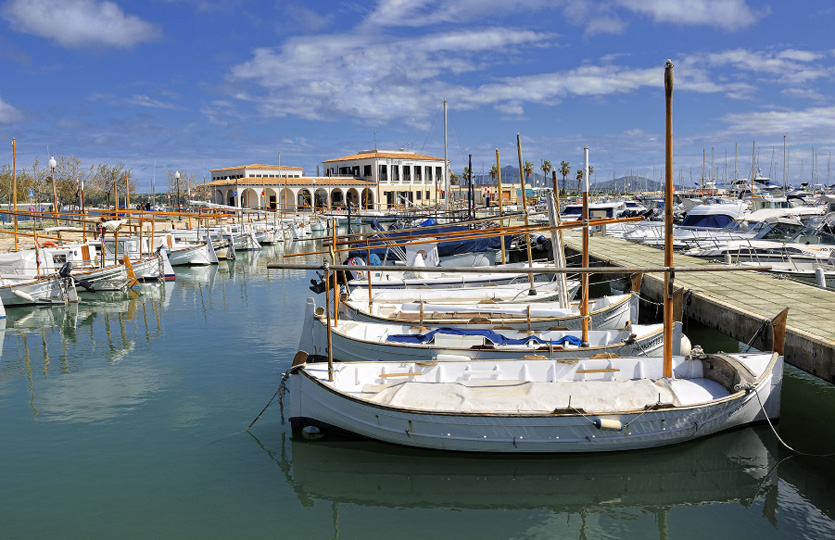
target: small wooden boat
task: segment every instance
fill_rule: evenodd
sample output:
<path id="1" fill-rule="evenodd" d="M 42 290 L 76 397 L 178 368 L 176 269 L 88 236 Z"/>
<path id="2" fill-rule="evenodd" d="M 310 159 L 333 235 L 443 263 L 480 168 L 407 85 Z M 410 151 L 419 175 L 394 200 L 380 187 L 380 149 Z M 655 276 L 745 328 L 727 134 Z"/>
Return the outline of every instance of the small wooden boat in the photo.
<path id="1" fill-rule="evenodd" d="M 427 272 L 398 270 L 396 266 L 389 267 L 371 266 L 371 278 L 372 288 L 405 288 L 426 287 L 443 289 L 484 285 L 504 285 L 528 280 L 528 275 L 524 273 L 515 274 L 509 273 L 490 272 L 490 267 L 485 267 L 483 273 L 471 274 L 464 274 L 452 272 L 425 273 Z M 357 287 L 368 288 L 368 281 L 366 277 L 349 281 L 347 285 L 351 290 Z M 511 263 L 504 265 L 497 265 L 492 268 L 526 268 L 529 263 Z M 553 266 L 540 263 L 534 263 L 533 268 L 540 267 L 544 268 Z M 540 281 L 545 278 L 544 274 L 535 274 Z M 368 272 L 367 268 L 364 273 Z"/>
<path id="2" fill-rule="evenodd" d="M 601 355 L 636 356 L 660 356 L 663 340 L 663 324 L 643 325 L 628 325 L 624 328 L 612 330 L 592 330 L 587 333 L 587 346 L 582 346 L 582 333 L 577 330 L 556 330 L 531 332 L 520 330 L 453 327 L 430 328 L 397 324 L 387 324 L 340 320 L 331 330 L 332 357 L 340 361 L 375 361 L 395 359 L 406 361 L 421 361 L 477 359 L 544 358 L 577 358 Z M 308 318 L 302 332 L 299 348 L 316 356 L 328 357 L 327 322 L 322 311 L 318 316 Z M 688 354 L 690 345 L 678 322 L 675 328 L 673 354 Z"/>
<path id="3" fill-rule="evenodd" d="M 430 327 L 466 325 L 471 328 L 510 328 L 522 330 L 540 330 L 559 329 L 574 330 L 581 329 L 582 316 L 579 307 L 579 302 L 573 302 L 563 309 L 558 302 L 510 303 L 473 302 L 467 303 L 427 303 L 423 302 L 387 303 L 376 301 L 369 305 L 367 300 L 343 300 L 340 317 L 357 321 L 383 323 L 407 323 Z M 607 296 L 589 301 L 590 328 L 602 330 L 622 328 L 638 320 L 638 296 L 631 294 Z"/>
<path id="4" fill-rule="evenodd" d="M 555 281 L 540 283 L 535 283 L 534 289 L 535 295 L 530 293 L 531 285 L 527 282 L 521 283 L 467 287 L 460 287 L 452 289 L 414 288 L 407 289 L 389 288 L 377 288 L 372 281 L 371 302 L 389 303 L 430 302 L 434 304 L 442 304 L 446 303 L 457 304 L 467 301 L 488 303 L 492 302 L 506 304 L 524 302 L 551 302 L 559 297 L 559 284 Z M 345 301 L 368 301 L 369 296 L 367 287 L 354 287 L 347 296 Z M 568 294 L 569 298 L 575 295 L 579 287 L 579 281 L 575 280 L 568 280 Z"/>
<path id="5" fill-rule="evenodd" d="M 673 357 L 674 379 L 663 378 L 661 360 L 654 358 L 586 358 L 572 360 L 540 360 L 415 362 L 398 360 L 383 362 L 334 362 L 332 382 L 328 380 L 328 363 L 302 363 L 290 369 L 286 382 L 292 413 L 290 419 L 293 429 L 337 430 L 405 446 L 475 452 L 594 452 L 631 450 L 679 443 L 779 415 L 783 358 L 776 353 L 693 355 Z"/>

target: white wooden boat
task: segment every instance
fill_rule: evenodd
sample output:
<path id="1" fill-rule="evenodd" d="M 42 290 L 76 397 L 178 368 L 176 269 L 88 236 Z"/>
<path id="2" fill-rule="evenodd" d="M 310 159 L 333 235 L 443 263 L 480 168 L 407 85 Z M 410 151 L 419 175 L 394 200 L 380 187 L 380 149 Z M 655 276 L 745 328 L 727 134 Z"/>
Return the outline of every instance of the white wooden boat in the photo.
<path id="1" fill-rule="evenodd" d="M 376 301 L 369 304 L 367 300 L 349 300 L 342 301 L 340 317 L 358 321 L 384 323 L 400 322 L 433 327 L 467 324 L 468 328 L 491 328 L 498 327 L 528 330 L 569 329 L 576 330 L 581 328 L 582 319 L 578 302 L 572 302 L 567 308 L 561 308 L 559 302 L 511 303 L 473 302 L 465 303 L 387 303 Z M 621 328 L 638 320 L 638 296 L 631 294 L 607 296 L 589 301 L 590 328 L 607 330 Z"/>
<path id="2" fill-rule="evenodd" d="M 547 302 L 557 299 L 559 294 L 557 281 L 535 283 L 535 294 L 530 294 L 531 288 L 527 281 L 522 283 L 468 287 L 462 287 L 451 289 L 417 288 L 404 289 L 392 288 L 377 288 L 372 284 L 372 302 L 393 303 L 420 302 L 430 302 L 434 304 L 472 302 L 514 303 Z M 368 289 L 363 287 L 354 287 L 345 298 L 350 301 L 369 301 Z M 575 280 L 568 280 L 569 295 L 573 296 L 579 287 L 579 282 Z"/>
<path id="3" fill-rule="evenodd" d="M 15 278 L 6 276 L 0 279 L 0 301 L 7 307 L 20 305 L 43 304 L 63 304 L 78 301 L 78 297 L 73 279 L 69 275 L 63 276 L 57 273 L 37 279 L 26 277 Z"/>
<path id="4" fill-rule="evenodd" d="M 399 270 L 395 267 L 371 266 L 371 279 L 372 289 L 377 288 L 405 288 L 426 287 L 443 289 L 483 285 L 503 285 L 528 280 L 528 275 L 524 273 L 515 274 L 494 272 L 490 272 L 490 267 L 486 267 L 483 273 L 464 274 L 453 272 L 427 272 Z M 347 282 L 350 290 L 359 287 L 368 288 L 367 276 Z M 498 265 L 493 268 L 526 268 L 529 263 L 511 263 L 504 265 Z M 552 266 L 541 263 L 534 263 L 533 268 L 541 267 L 548 268 Z M 544 275 L 536 274 L 538 280 L 542 280 Z M 367 269 L 362 272 L 366 276 L 369 270 Z"/>
<path id="5" fill-rule="evenodd" d="M 399 324 L 387 324 L 340 320 L 331 329 L 332 357 L 340 361 L 377 361 L 397 358 L 404 361 L 425 361 L 474 359 L 547 358 L 575 358 L 601 355 L 635 356 L 660 356 L 663 343 L 663 324 L 631 325 L 615 330 L 593 330 L 588 332 L 588 347 L 581 347 L 581 332 L 576 330 L 527 331 L 508 329 L 481 329 L 454 327 L 429 328 Z M 299 349 L 325 358 L 328 354 L 327 322 L 321 313 L 306 320 L 301 336 Z M 675 325 L 673 354 L 689 353 L 689 341 L 681 334 L 681 323 Z"/>
<path id="6" fill-rule="evenodd" d="M 593 452 L 629 450 L 673 444 L 778 416 L 783 358 L 776 353 L 694 355 L 673 357 L 674 379 L 664 379 L 660 358 L 621 358 L 562 360 L 415 362 L 406 361 L 333 363 L 333 381 L 328 380 L 328 363 L 305 363 L 292 367 L 287 378 L 292 425 L 297 431 L 311 425 L 318 429 L 335 429 L 386 442 L 415 447 L 477 452 Z"/>

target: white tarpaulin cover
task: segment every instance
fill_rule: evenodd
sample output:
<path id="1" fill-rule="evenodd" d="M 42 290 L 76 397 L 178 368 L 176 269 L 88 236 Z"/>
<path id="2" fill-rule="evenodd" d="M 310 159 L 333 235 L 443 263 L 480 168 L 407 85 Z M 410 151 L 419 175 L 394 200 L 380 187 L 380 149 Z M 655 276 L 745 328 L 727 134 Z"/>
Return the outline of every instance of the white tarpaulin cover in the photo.
<path id="1" fill-rule="evenodd" d="M 431 411 L 499 413 L 506 412 L 523 412 L 542 413 L 567 408 L 571 398 L 571 407 L 589 412 L 608 410 L 627 410 L 642 409 L 657 403 L 678 405 L 678 401 L 665 380 L 654 381 L 643 379 L 631 381 L 539 382 L 482 380 L 465 382 L 431 383 L 409 381 L 378 385 L 366 385 L 360 397 L 379 404 L 388 406 Z"/>

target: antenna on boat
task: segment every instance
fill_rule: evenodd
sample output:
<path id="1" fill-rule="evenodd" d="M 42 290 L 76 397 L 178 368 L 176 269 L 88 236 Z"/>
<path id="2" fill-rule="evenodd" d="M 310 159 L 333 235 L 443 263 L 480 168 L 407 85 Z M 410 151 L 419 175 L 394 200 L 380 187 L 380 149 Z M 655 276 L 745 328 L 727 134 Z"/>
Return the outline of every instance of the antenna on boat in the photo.
<path id="1" fill-rule="evenodd" d="M 672 209 L 673 197 L 672 134 L 672 102 L 674 78 L 673 73 L 673 63 L 668 59 L 665 66 L 664 79 L 666 106 L 665 181 L 665 265 L 667 269 L 665 276 L 664 313 L 664 328 L 663 367 L 664 377 L 671 378 L 672 374 L 673 317 L 673 304 L 672 300 L 674 279 L 672 233 L 673 213 Z"/>

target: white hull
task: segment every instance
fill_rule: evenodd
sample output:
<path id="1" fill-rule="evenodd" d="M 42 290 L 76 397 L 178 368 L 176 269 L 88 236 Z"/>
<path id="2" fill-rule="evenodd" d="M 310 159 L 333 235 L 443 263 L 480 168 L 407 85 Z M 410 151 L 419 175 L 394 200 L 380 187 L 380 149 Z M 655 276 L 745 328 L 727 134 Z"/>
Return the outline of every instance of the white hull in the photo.
<path id="1" fill-rule="evenodd" d="M 170 249 L 168 255 L 169 261 L 172 266 L 187 265 L 205 265 L 218 264 L 218 259 L 215 254 L 214 250 L 208 242 L 204 242 L 193 246 Z"/>
<path id="2" fill-rule="evenodd" d="M 471 452 L 553 453 L 621 451 L 664 446 L 686 441 L 765 419 L 760 401 L 769 417 L 778 417 L 783 358 L 771 354 L 710 356 L 705 359 L 674 358 L 675 380 L 662 379 L 659 359 L 582 359 L 573 364 L 557 361 L 447 362 L 425 365 L 406 362 L 342 363 L 334 364 L 334 382 L 328 382 L 327 363 L 302 364 L 291 369 L 286 384 L 290 396 L 291 422 L 295 430 L 310 426 L 326 429 L 333 428 L 384 442 L 413 447 Z M 742 375 L 749 383 L 741 389 L 728 388 L 711 379 L 715 371 Z M 627 393 L 630 381 L 645 384 L 648 391 L 630 394 L 621 402 L 619 393 Z M 539 402 L 527 399 L 535 394 Z M 632 381 L 632 374 L 643 374 Z"/>
<path id="3" fill-rule="evenodd" d="M 71 279 L 64 279 L 55 277 L 41 278 L 43 279 L 10 284 L 7 279 L 2 281 L 6 284 L 0 286 L 0 299 L 5 307 L 20 305 L 66 303 L 79 301 L 74 284 Z"/>
<path id="4" fill-rule="evenodd" d="M 537 283 L 535 287 L 536 295 L 530 295 L 530 283 L 507 284 L 498 286 L 487 286 L 461 287 L 453 289 L 443 289 L 419 288 L 407 289 L 387 288 L 379 289 L 372 281 L 372 302 L 395 303 L 415 302 L 450 303 L 491 301 L 496 303 L 543 302 L 552 301 L 558 298 L 558 291 L 557 282 Z M 349 300 L 368 301 L 368 287 L 354 287 L 349 294 Z M 569 298 L 574 294 L 579 287 L 579 282 L 575 280 L 568 280 Z"/>
<path id="5" fill-rule="evenodd" d="M 422 275 L 401 271 L 394 268 L 383 271 L 381 267 L 373 267 L 371 280 L 372 288 L 405 288 L 426 287 L 443 289 L 495 284 L 500 285 L 523 282 L 528 280 L 528 274 L 491 273 L 487 266 L 484 273 L 467 273 L 467 274 L 439 272 L 426 273 Z M 368 288 L 368 279 L 356 279 L 348 282 L 348 287 L 352 289 L 359 287 Z M 507 268 L 517 267 L 521 268 L 527 267 L 527 263 L 514 263 L 503 266 Z M 542 280 L 545 274 L 534 274 L 538 279 Z M 534 268 L 546 266 L 534 264 Z"/>
<path id="6" fill-rule="evenodd" d="M 340 321 L 331 333 L 334 359 L 343 362 L 383 361 L 396 358 L 405 362 L 431 362 L 441 360 L 499 360 L 533 358 L 547 359 L 562 358 L 583 358 L 603 354 L 639 357 L 660 356 L 663 344 L 663 324 L 628 327 L 624 330 L 589 331 L 589 348 L 569 344 L 555 345 L 531 341 L 526 344 L 507 344 L 493 343 L 490 339 L 480 335 L 435 334 L 433 340 L 420 343 L 410 343 L 399 341 L 388 341 L 388 336 L 411 336 L 422 335 L 432 330 L 402 325 Z M 328 356 L 326 320 L 322 317 L 305 326 L 304 333 L 310 328 L 312 347 L 307 344 L 307 336 L 302 336 L 300 344 L 306 352 L 322 357 Z M 556 342 L 567 336 L 579 338 L 581 333 L 577 331 L 544 331 L 532 334 L 544 342 Z M 681 326 L 679 322 L 675 327 L 673 341 L 673 354 L 680 354 L 682 341 Z M 512 339 L 523 339 L 529 336 L 526 331 L 502 330 L 497 334 Z"/>
<path id="7" fill-rule="evenodd" d="M 481 304 L 477 303 L 463 304 L 424 304 L 422 317 L 419 303 L 391 304 L 375 301 L 369 310 L 368 302 L 347 300 L 343 304 L 344 317 L 352 320 L 378 323 L 407 322 L 432 327 L 466 324 L 468 328 L 493 328 L 497 326 L 522 330 L 546 330 L 558 327 L 573 330 L 580 329 L 582 324 L 578 302 L 572 302 L 569 308 L 560 309 L 558 303 L 535 303 Z M 638 296 L 628 294 L 589 301 L 590 328 L 603 330 L 618 329 L 638 320 Z"/>

